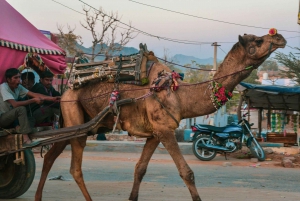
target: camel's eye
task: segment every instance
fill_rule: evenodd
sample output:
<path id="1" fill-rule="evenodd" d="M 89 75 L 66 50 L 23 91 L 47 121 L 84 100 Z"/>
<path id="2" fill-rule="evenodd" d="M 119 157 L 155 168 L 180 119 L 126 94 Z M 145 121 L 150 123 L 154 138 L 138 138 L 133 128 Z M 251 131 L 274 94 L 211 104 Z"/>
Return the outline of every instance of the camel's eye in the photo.
<path id="1" fill-rule="evenodd" d="M 260 47 L 262 45 L 263 41 L 263 39 L 256 39 L 255 42 L 258 47 Z"/>

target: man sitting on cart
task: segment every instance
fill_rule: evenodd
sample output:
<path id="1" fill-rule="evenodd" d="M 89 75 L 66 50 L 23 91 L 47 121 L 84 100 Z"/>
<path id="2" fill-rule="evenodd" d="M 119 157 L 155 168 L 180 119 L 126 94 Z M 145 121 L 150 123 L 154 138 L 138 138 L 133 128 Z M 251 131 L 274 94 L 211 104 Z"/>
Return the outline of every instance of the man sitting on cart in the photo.
<path id="1" fill-rule="evenodd" d="M 56 97 L 47 96 L 29 91 L 20 84 L 20 74 L 19 70 L 14 68 L 6 69 L 5 75 L 6 81 L 0 85 L 0 127 L 7 128 L 13 126 L 17 126 L 17 132 L 23 134 L 23 147 L 28 147 L 37 145 L 40 142 L 32 142 L 28 136 L 28 134 L 32 133 L 32 128 L 29 123 L 25 106 L 34 103 L 38 104 L 42 104 L 44 100 L 49 101 L 58 101 L 60 98 Z M 27 95 L 33 99 L 19 101 L 19 99 Z"/>
<path id="2" fill-rule="evenodd" d="M 21 74 L 22 86 L 29 90 L 31 90 L 32 86 L 33 87 L 35 83 L 35 76 L 33 72 L 25 72 Z"/>
<path id="3" fill-rule="evenodd" d="M 35 117 L 36 123 L 37 124 L 39 124 L 47 122 L 51 122 L 57 118 L 57 120 L 60 113 L 60 105 L 58 102 L 54 101 L 44 101 L 43 104 L 33 104 L 31 107 L 33 114 L 34 119 Z M 60 97 L 61 95 L 60 93 L 53 88 L 52 83 L 54 75 L 49 71 L 45 71 L 40 74 L 40 82 L 35 84 L 31 89 L 32 92 L 42 94 L 47 96 L 56 97 Z"/>

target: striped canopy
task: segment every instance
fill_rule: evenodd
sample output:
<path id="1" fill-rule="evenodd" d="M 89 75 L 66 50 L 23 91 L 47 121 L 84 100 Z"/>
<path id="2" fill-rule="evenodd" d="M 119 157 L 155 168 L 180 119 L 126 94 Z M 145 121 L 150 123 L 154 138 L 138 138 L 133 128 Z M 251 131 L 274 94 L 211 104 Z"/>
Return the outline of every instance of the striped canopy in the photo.
<path id="1" fill-rule="evenodd" d="M 64 73 L 67 66 L 65 60 L 65 52 L 61 48 L 46 37 L 25 18 L 8 3 L 4 0 L 0 0 L 0 83 L 5 81 L 4 75 L 5 71 L 9 68 L 17 68 L 23 64 L 24 64 L 24 58 L 28 52 L 38 53 L 41 57 L 43 61 L 49 68 L 53 73 L 60 74 Z"/>

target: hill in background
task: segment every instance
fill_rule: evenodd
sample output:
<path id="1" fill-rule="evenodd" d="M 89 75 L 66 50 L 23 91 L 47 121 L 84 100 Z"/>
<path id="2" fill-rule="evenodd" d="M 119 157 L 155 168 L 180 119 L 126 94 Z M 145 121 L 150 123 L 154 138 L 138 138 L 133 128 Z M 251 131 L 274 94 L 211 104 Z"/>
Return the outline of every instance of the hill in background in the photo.
<path id="1" fill-rule="evenodd" d="M 213 65 L 213 59 L 212 57 L 204 59 L 197 58 L 197 57 L 180 54 L 177 54 L 172 57 L 171 56 L 171 61 L 173 61 L 173 62 L 181 65 L 192 64 L 192 61 L 194 61 L 198 64 L 203 65 Z M 121 54 L 124 55 L 128 55 L 135 54 L 139 52 L 139 50 L 133 47 L 124 47 L 122 51 L 117 51 L 110 54 L 113 55 L 117 55 Z M 91 47 L 87 48 L 81 45 L 77 44 L 77 48 L 88 54 L 92 54 L 92 49 Z M 97 57 L 96 57 L 95 61 L 100 61 L 104 59 L 104 57 L 103 56 L 99 56 Z M 181 66 L 177 66 L 175 67 L 183 71 L 186 71 L 186 68 L 180 67 Z M 96 52 L 100 50 L 100 45 L 97 45 L 96 48 Z M 218 59 L 217 62 L 218 62 L 222 61 Z"/>
<path id="2" fill-rule="evenodd" d="M 139 51 L 138 49 L 131 47 L 125 47 L 121 50 L 123 51 L 116 51 L 111 53 L 111 55 L 118 55 L 120 54 L 125 55 L 129 55 L 138 53 Z M 81 45 L 77 44 L 77 48 L 81 50 L 83 52 L 87 54 L 92 54 L 92 47 L 87 48 Z M 95 58 L 95 61 L 100 61 L 104 59 L 104 57 L 103 56 L 99 56 Z M 99 43 L 96 47 L 95 52 L 98 52 L 100 50 L 100 46 Z"/>

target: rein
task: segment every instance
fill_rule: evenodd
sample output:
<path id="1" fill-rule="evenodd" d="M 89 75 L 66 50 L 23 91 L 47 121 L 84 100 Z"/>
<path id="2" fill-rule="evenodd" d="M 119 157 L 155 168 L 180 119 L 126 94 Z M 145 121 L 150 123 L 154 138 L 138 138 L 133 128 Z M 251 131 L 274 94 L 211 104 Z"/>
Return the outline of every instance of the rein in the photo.
<path id="1" fill-rule="evenodd" d="M 271 53 L 272 45 L 273 47 L 273 42 L 271 42 L 269 47 L 268 56 L 269 57 Z"/>

